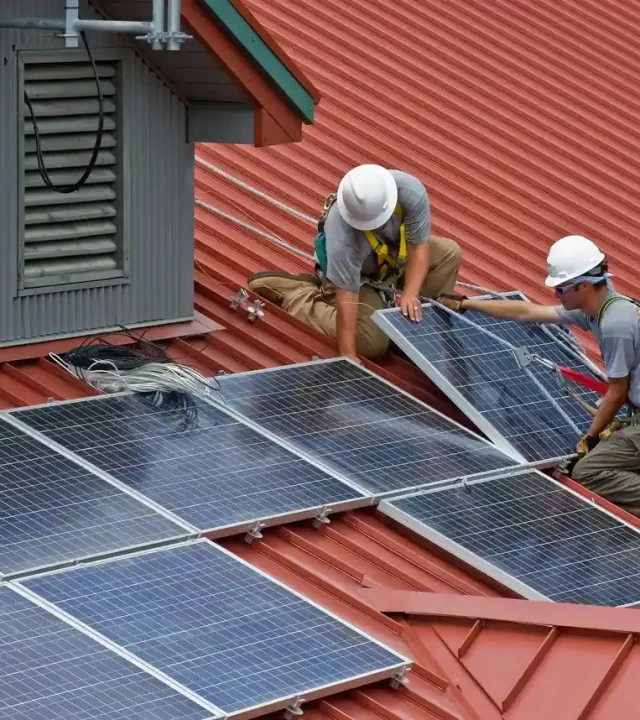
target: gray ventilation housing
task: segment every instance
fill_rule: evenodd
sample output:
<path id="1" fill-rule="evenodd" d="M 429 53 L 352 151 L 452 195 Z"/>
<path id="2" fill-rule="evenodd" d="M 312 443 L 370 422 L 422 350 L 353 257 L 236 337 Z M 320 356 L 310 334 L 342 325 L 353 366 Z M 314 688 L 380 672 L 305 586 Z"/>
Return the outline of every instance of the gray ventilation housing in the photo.
<path id="1" fill-rule="evenodd" d="M 24 192 L 22 236 L 19 281 L 23 289 L 80 283 L 122 277 L 125 271 L 118 196 L 119 142 L 118 137 L 119 61 L 96 61 L 103 100 L 104 130 L 96 166 L 81 189 L 63 194 L 47 187 L 38 169 L 36 136 L 31 114 L 21 91 L 22 171 Z M 83 174 L 90 160 L 96 140 L 99 117 L 98 93 L 91 63 L 85 60 L 51 62 L 50 56 L 46 62 L 28 61 L 23 65 L 23 88 L 29 96 L 38 128 L 43 161 L 53 184 L 57 186 L 72 186 Z"/>

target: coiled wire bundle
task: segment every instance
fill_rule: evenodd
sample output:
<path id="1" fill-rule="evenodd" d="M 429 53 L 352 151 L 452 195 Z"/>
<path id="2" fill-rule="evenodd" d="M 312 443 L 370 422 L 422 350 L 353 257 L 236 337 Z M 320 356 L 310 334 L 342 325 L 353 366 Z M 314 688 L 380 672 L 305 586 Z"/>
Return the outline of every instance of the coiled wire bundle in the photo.
<path id="1" fill-rule="evenodd" d="M 112 344 L 102 338 L 91 338 L 62 356 L 53 353 L 49 355 L 52 361 L 96 389 L 106 393 L 123 392 L 148 393 L 176 393 L 205 398 L 221 400 L 219 384 L 215 379 L 208 379 L 192 368 L 175 362 L 162 346 L 134 336 L 125 329 L 124 330 L 135 342 L 130 346 Z"/>

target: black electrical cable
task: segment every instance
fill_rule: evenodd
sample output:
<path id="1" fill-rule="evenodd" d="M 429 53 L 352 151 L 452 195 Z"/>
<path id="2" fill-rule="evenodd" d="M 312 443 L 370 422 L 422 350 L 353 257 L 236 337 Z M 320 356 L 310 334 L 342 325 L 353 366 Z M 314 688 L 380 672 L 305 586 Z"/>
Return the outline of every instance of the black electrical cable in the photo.
<path id="1" fill-rule="evenodd" d="M 98 70 L 84 32 L 80 32 L 80 35 L 89 57 L 92 67 L 96 83 L 98 98 L 98 126 L 96 140 L 89 163 L 80 179 L 72 185 L 62 186 L 55 185 L 49 175 L 44 162 L 38 125 L 31 101 L 25 88 L 24 92 L 24 99 L 31 116 L 34 131 L 38 169 L 46 187 L 53 191 L 63 194 L 69 194 L 79 189 L 85 184 L 96 164 L 101 146 L 104 128 L 104 102 L 100 84 Z"/>

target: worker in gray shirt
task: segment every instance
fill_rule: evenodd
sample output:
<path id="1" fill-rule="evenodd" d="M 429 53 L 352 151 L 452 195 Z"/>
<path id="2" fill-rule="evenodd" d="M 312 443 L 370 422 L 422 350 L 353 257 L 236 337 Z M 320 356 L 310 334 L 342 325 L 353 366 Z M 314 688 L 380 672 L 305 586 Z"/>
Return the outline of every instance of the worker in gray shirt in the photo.
<path id="1" fill-rule="evenodd" d="M 460 247 L 450 239 L 430 236 L 431 217 L 428 194 L 420 180 L 410 174 L 369 164 L 353 168 L 343 177 L 336 193 L 327 197 L 315 242 L 316 272 L 298 275 L 276 271 L 259 272 L 250 278 L 248 288 L 337 341 L 338 353 L 360 363 L 358 355 L 374 359 L 382 357 L 388 349 L 389 339 L 371 319 L 373 312 L 393 302 L 396 288 L 400 292 L 398 303 L 406 317 L 419 322 L 422 312 L 420 296 L 435 297 L 454 290 L 461 258 Z"/>
<path id="2" fill-rule="evenodd" d="M 577 449 L 579 460 L 572 470 L 572 478 L 622 508 L 640 517 L 640 418 L 637 414 L 640 407 L 640 309 L 636 303 L 616 292 L 608 276 L 606 258 L 594 243 L 581 236 L 567 236 L 556 242 L 549 252 L 547 286 L 554 288 L 561 306 L 542 306 L 523 301 L 482 300 L 453 296 L 441 298 L 441 302 L 455 311 L 475 310 L 499 318 L 525 322 L 551 323 L 561 325 L 575 325 L 592 332 L 598 340 L 608 380 L 608 388 L 587 432 L 578 442 Z M 630 420 L 606 439 L 600 438 L 626 403 L 630 408 Z"/>

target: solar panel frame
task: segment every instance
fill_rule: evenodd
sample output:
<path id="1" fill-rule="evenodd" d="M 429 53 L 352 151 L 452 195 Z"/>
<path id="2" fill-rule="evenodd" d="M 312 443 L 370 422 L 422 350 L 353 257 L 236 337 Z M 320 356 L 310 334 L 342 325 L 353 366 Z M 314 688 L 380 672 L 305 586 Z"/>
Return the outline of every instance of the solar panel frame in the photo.
<path id="1" fill-rule="evenodd" d="M 298 459 L 353 490 L 359 496 L 353 498 L 264 516 L 260 515 L 239 522 L 203 528 L 191 523 L 159 502 L 155 501 L 143 492 L 136 490 L 110 472 L 98 466 L 20 419 L 33 410 L 51 408 L 51 403 L 18 408 L 7 411 L 0 412 L 0 420 L 4 420 L 18 430 L 32 437 L 54 451 L 79 465 L 87 471 L 135 498 L 146 506 L 155 510 L 185 529 L 187 539 L 205 536 L 212 539 L 245 532 L 250 530 L 286 524 L 368 506 L 373 503 L 373 496 L 347 479 L 340 476 L 312 458 L 303 456 L 293 448 L 288 447 L 276 437 L 271 437 L 252 425 L 230 409 L 207 398 L 198 398 L 203 405 L 210 406 L 216 411 L 221 412 L 250 431 L 256 431 L 264 440 L 275 444 L 294 459 Z M 94 397 L 81 398 L 55 404 L 67 406 L 105 402 L 118 397 L 135 397 L 134 393 L 120 392 Z"/>
<path id="2" fill-rule="evenodd" d="M 387 387 L 417 406 L 423 408 L 425 412 L 432 413 L 446 424 L 461 431 L 463 436 L 474 438 L 488 448 L 495 449 L 505 455 L 506 466 L 468 474 L 463 473 L 450 478 L 392 489 L 387 491 L 376 491 L 349 477 L 346 473 L 331 466 L 322 458 L 321 454 L 316 455 L 292 441 L 280 436 L 277 432 L 270 430 L 258 421 L 251 418 L 240 409 L 234 407 L 232 399 L 227 406 L 228 410 L 242 421 L 283 446 L 292 450 L 302 457 L 323 467 L 333 475 L 371 495 L 375 504 L 378 500 L 427 487 L 449 483 L 456 479 L 490 477 L 496 474 L 503 474 L 512 471 L 516 472 L 523 467 L 537 467 L 539 463 L 530 463 L 515 457 L 501 448 L 496 448 L 495 444 L 486 438 L 476 433 L 372 371 L 345 357 L 336 357 L 315 360 L 284 366 L 241 372 L 219 378 L 223 398 L 225 393 L 225 381 L 232 381 L 237 378 L 286 372 L 300 368 L 344 363 Z"/>
<path id="3" fill-rule="evenodd" d="M 224 718 L 249 718 L 287 708 L 301 698 L 307 703 L 317 699 L 383 680 L 403 676 L 411 667 L 413 661 L 337 615 L 224 547 L 206 538 L 197 538 L 172 549 L 183 549 L 191 546 L 203 544 L 229 558 L 255 574 L 345 627 L 370 642 L 398 658 L 398 662 L 382 669 L 298 693 L 291 694 L 238 710 L 225 712 L 210 702 L 203 699 L 209 705 L 224 714 Z M 21 594 L 61 615 L 107 645 L 114 647 L 135 659 L 136 663 L 144 668 L 149 664 L 130 651 L 125 649 L 71 614 L 29 587 L 29 583 L 38 579 L 61 574 L 61 571 L 54 570 L 35 575 L 20 581 L 12 582 Z M 167 678 L 178 688 L 183 689 L 197 697 L 201 697 L 163 672 L 153 668 L 159 677 Z M 126 559 L 152 555 L 166 549 L 148 549 L 128 555 Z M 108 559 L 93 562 L 83 568 L 103 565 L 113 561 Z M 73 568 L 65 572 L 71 573 L 82 568 Z"/>
<path id="4" fill-rule="evenodd" d="M 161 537 L 157 536 L 153 539 L 137 541 L 130 545 L 114 546 L 82 555 L 69 555 L 65 558 L 61 552 L 51 552 L 51 561 L 39 563 L 35 560 L 33 565 L 27 565 L 1 568 L 7 557 L 4 553 L 0 565 L 0 581 L 7 580 L 55 568 L 61 568 L 93 559 L 120 555 L 140 548 L 165 546 L 188 539 L 192 534 L 181 526 L 146 504 L 115 486 L 67 456 L 50 447 L 47 442 L 42 442 L 10 421 L 5 413 L 0 413 L 0 434 L 9 433 L 8 440 L 29 440 L 37 442 L 34 452 L 44 451 L 42 458 L 43 468 L 47 467 L 47 454 L 52 453 L 53 458 L 61 463 L 58 469 L 67 472 L 77 471 L 69 481 L 81 483 L 85 480 L 94 480 L 97 491 L 103 487 L 112 491 L 115 504 L 128 500 L 133 504 L 128 508 L 134 511 L 138 505 L 141 511 L 146 510 L 148 514 L 148 519 L 153 520 L 155 516 L 166 523 L 167 533 Z M 25 486 L 30 482 L 30 478 L 24 476 L 24 470 L 37 465 L 38 457 L 28 457 L 16 466 L 23 471 L 20 481 Z M 74 504 L 66 506 L 59 503 L 51 511 L 49 518 L 56 519 L 56 511 L 59 515 L 74 511 Z M 35 483 L 27 488 L 31 492 L 37 492 L 39 486 Z M 0 497 L 10 488 L 3 484 L 0 488 Z M 53 484 L 43 485 L 51 490 L 55 488 L 55 479 Z M 21 517 L 19 513 L 12 517 L 17 521 Z M 0 473 L 8 471 L 6 464 Z M 109 526 L 105 523 L 102 527 L 107 531 Z M 43 535 L 43 546 L 47 544 Z M 87 533 L 88 529 L 77 531 Z"/>
<path id="5" fill-rule="evenodd" d="M 578 500 L 585 505 L 586 510 L 600 513 L 613 519 L 620 528 L 627 528 L 632 532 L 640 536 L 640 529 L 624 521 L 606 508 L 592 502 L 576 491 L 536 469 L 530 469 L 491 478 L 473 479 L 465 483 L 457 482 L 445 487 L 437 487 L 385 500 L 378 507 L 380 512 L 477 570 L 526 599 L 553 602 L 554 600 L 471 550 L 407 511 L 398 506 L 405 500 L 415 497 L 425 497 L 429 495 L 454 489 L 502 480 L 516 480 L 521 476 L 533 474 Z M 640 607 L 640 596 L 637 601 L 616 605 L 612 607 Z M 563 602 L 579 602 L 581 601 L 559 600 Z"/>
<path id="6" fill-rule="evenodd" d="M 118 647 L 96 636 L 70 617 L 17 583 L 0 583 L 0 594 L 4 594 L 9 603 L 16 602 L 12 613 L 12 630 L 20 642 L 3 643 L 5 636 L 0 639 L 0 653 L 8 647 L 14 656 L 12 662 L 14 669 L 11 674 L 14 679 L 18 668 L 26 663 L 33 664 L 34 658 L 29 652 L 34 641 L 38 643 L 39 657 L 56 650 L 55 663 L 45 662 L 44 666 L 56 682 L 54 694 L 59 696 L 71 692 L 83 692 L 81 711 L 84 718 L 107 717 L 102 713 L 110 708 L 92 707 L 87 713 L 87 692 L 91 693 L 92 685 L 89 680 L 94 662 L 102 665 L 102 674 L 95 677 L 96 696 L 104 702 L 111 702 L 114 698 L 109 696 L 109 685 L 113 686 L 115 679 L 112 674 L 105 676 L 106 664 L 111 673 L 117 671 L 119 680 L 131 681 L 140 680 L 140 687 L 136 688 L 139 693 L 146 682 L 149 691 L 157 693 L 161 686 L 166 692 L 168 702 L 181 701 L 181 706 L 173 716 L 173 720 L 183 720 L 185 710 L 193 720 L 220 720 L 225 716 L 218 708 L 149 667 Z M 64 687 L 70 680 L 68 663 L 77 660 L 82 663 L 84 676 L 73 690 Z M 32 691 L 42 693 L 42 680 L 37 674 L 24 679 L 31 680 L 35 687 L 30 687 L 31 683 L 22 683 L 19 687 L 23 696 Z M 68 713 L 70 698 L 61 697 L 58 701 L 62 704 L 56 709 Z M 119 683 L 113 694 L 122 702 L 126 688 Z M 47 701 L 45 697 L 34 697 L 26 702 L 41 705 Z M 20 616 L 25 612 L 35 614 L 26 626 Z M 130 711 L 118 708 L 120 720 L 131 717 Z M 148 707 L 143 716 L 147 718 L 159 717 Z M 26 709 L 25 720 L 36 717 Z M 23 626 L 34 635 L 24 637 Z M 79 654 L 77 658 L 69 657 L 72 650 Z M 34 628 L 33 619 L 42 621 Z M 50 713 L 54 709 L 49 703 L 46 707 Z M 50 647 L 57 642 L 61 644 L 59 648 Z M 42 661 L 52 660 L 43 656 Z M 80 717 L 74 711 L 72 717 Z M 161 718 L 169 717 L 162 713 Z M 51 632 L 45 632 L 48 626 Z"/>
<path id="7" fill-rule="evenodd" d="M 545 468 L 554 466 L 570 457 L 572 453 L 557 455 L 536 459 L 527 458 L 501 431 L 499 426 L 486 417 L 484 413 L 465 397 L 459 389 L 443 375 L 437 367 L 407 338 L 399 330 L 389 316 L 397 316 L 400 311 L 396 307 L 376 311 L 373 315 L 373 320 L 380 328 L 425 374 L 434 384 L 452 400 L 465 415 L 503 451 L 519 461 L 532 467 Z M 547 338 L 549 343 L 554 342 L 558 348 L 571 355 L 571 351 L 561 345 L 560 341 L 542 328 L 538 328 Z M 504 298 L 526 299 L 524 295 L 516 290 L 508 293 L 496 294 Z M 489 337 L 490 330 L 478 325 L 478 329 Z M 507 345 L 501 343 L 500 352 L 509 352 Z M 431 302 L 424 302 L 422 308 L 430 308 Z M 517 364 L 514 357 L 514 370 L 519 372 Z M 579 430 L 576 434 L 576 441 L 580 434 Z M 584 371 L 589 370 L 585 364 Z M 479 300 L 487 296 L 479 296 Z M 578 359 L 574 355 L 574 362 Z"/>

